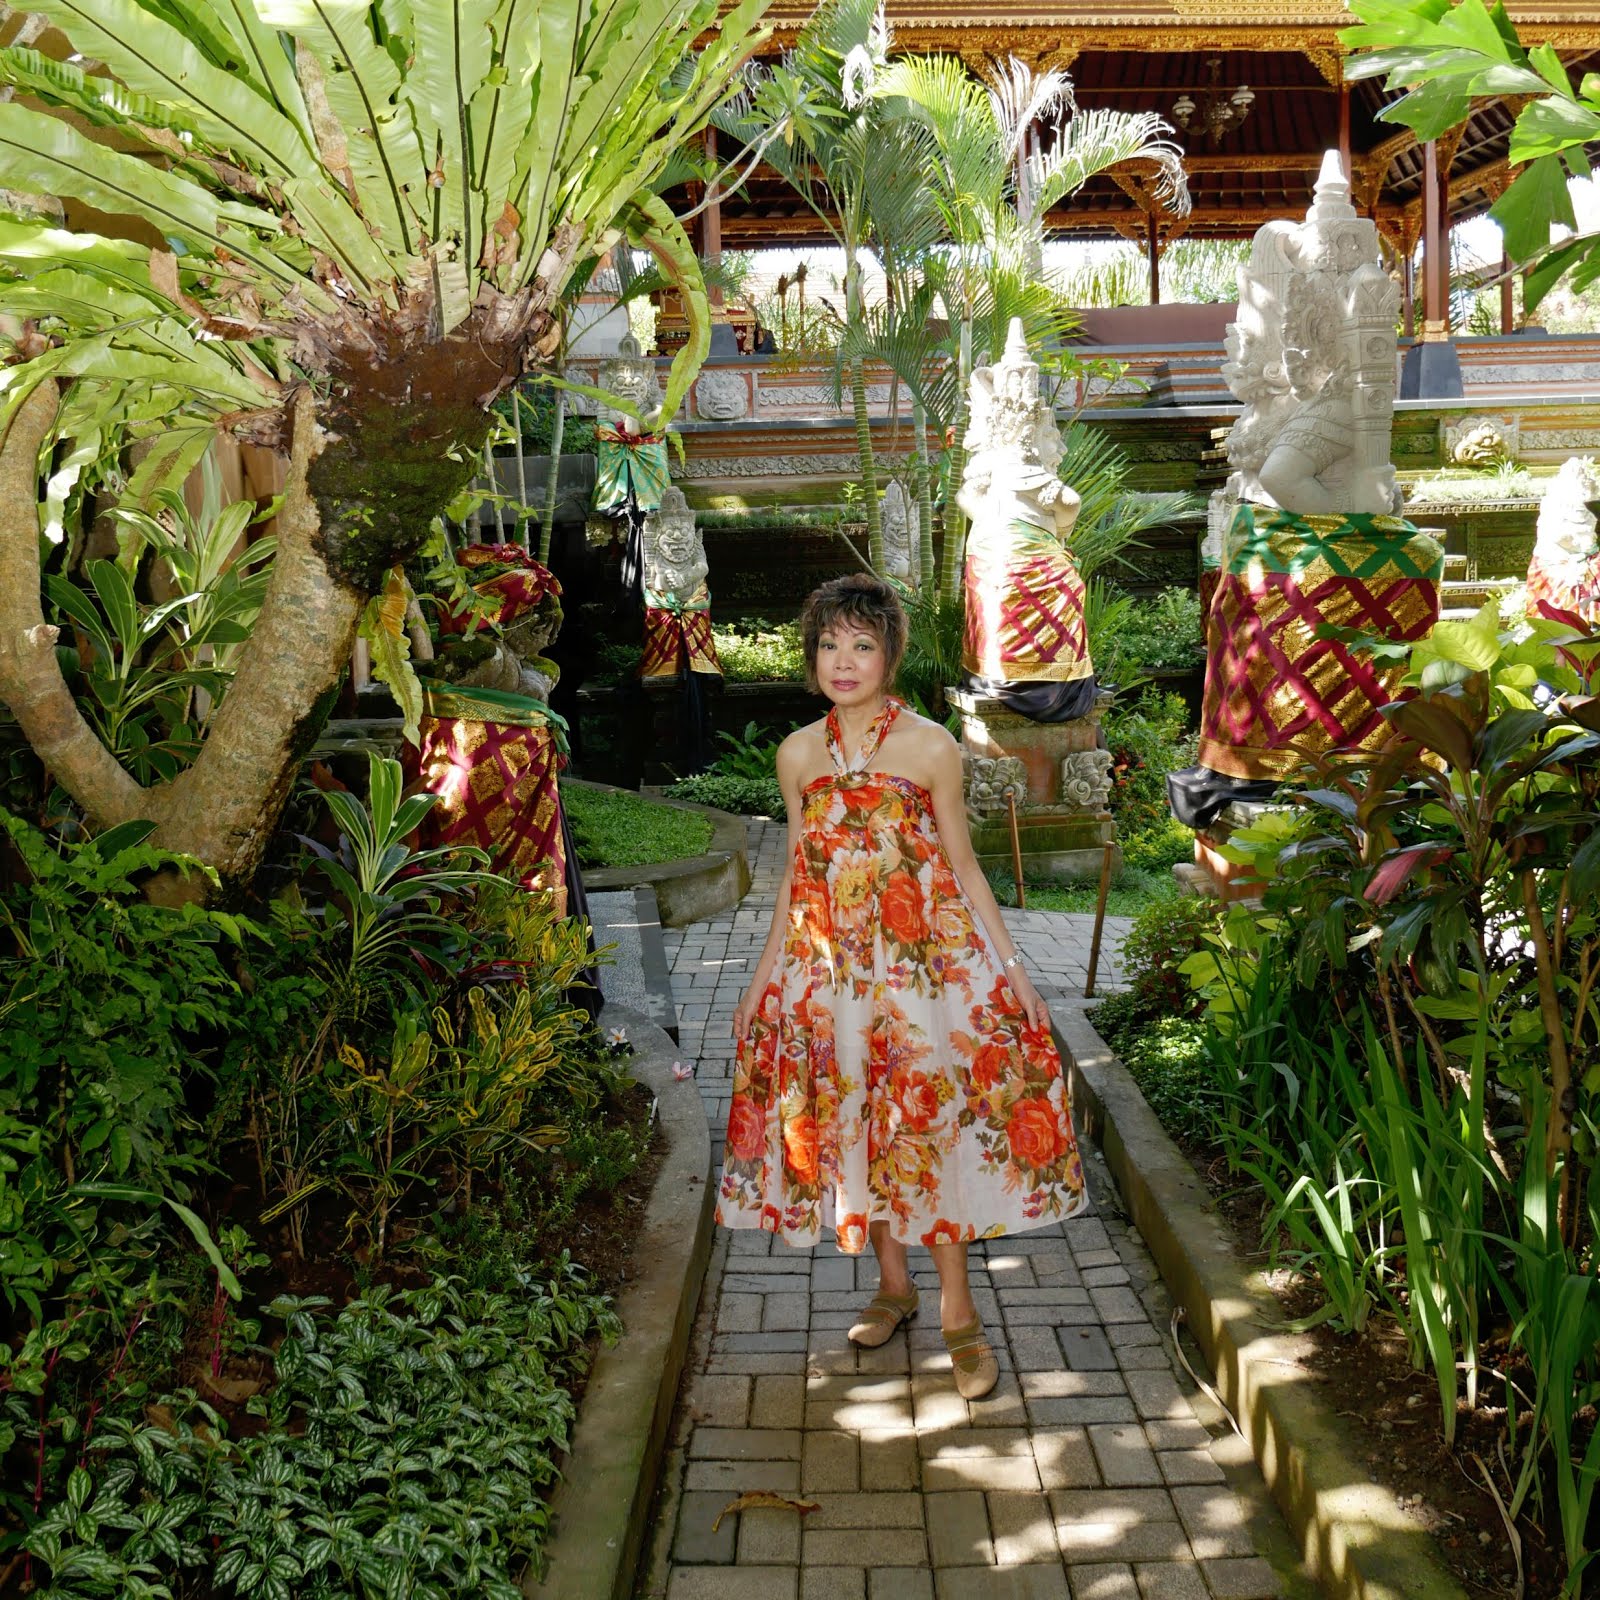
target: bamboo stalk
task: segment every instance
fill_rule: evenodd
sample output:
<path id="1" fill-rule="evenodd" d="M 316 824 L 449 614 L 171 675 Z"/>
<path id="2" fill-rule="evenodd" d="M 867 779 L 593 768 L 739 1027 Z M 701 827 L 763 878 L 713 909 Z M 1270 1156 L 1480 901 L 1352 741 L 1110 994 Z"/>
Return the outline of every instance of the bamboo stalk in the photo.
<path id="1" fill-rule="evenodd" d="M 1106 838 L 1104 845 L 1096 909 L 1084 995 L 1086 999 L 1094 996 L 1112 868 L 1115 836 Z"/>
<path id="2" fill-rule="evenodd" d="M 1016 791 L 1014 785 L 1008 784 L 1003 791 L 1008 807 L 1013 867 L 1018 909 L 1025 909 L 1025 895 L 1022 857 L 1016 805 Z"/>

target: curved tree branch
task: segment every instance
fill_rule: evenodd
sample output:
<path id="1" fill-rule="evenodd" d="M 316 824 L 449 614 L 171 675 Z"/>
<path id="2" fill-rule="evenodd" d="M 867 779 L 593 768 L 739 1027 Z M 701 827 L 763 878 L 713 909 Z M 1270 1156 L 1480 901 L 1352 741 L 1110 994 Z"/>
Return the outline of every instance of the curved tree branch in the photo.
<path id="1" fill-rule="evenodd" d="M 154 796 L 137 783 L 100 740 L 80 712 L 60 670 L 54 648 L 60 631 L 44 621 L 41 603 L 38 508 L 38 456 L 56 416 L 59 390 L 53 381 L 42 382 L 18 410 L 0 447 L 0 692 L 36 754 L 98 829 L 155 815 Z"/>
<path id="2" fill-rule="evenodd" d="M 290 399 L 291 449 L 284 499 L 277 517 L 278 546 L 269 589 L 229 688 L 194 764 L 171 782 L 154 844 L 197 856 L 234 883 L 252 874 L 288 795 L 306 748 L 320 730 L 322 710 L 348 658 L 366 596 L 332 577 L 316 542 L 322 516 L 307 487 L 308 472 L 322 445 L 310 389 L 302 385 Z"/>

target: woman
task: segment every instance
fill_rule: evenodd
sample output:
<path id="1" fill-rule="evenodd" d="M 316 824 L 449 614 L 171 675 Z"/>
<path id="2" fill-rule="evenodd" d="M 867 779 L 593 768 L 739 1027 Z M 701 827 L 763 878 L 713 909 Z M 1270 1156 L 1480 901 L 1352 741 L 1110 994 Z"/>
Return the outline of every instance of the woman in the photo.
<path id="1" fill-rule="evenodd" d="M 792 871 L 777 898 L 771 930 L 733 1021 L 739 1052 L 715 1217 L 727 1227 L 761 1227 L 811 1246 L 832 1226 L 842 1252 L 860 1254 L 869 1238 L 880 1264 L 880 1290 L 847 1335 L 857 1345 L 878 1347 L 918 1311 L 905 1248 L 913 1240 L 929 1246 L 939 1273 L 941 1323 L 960 1393 L 969 1400 L 990 1392 L 999 1373 L 968 1283 L 968 1241 L 1048 1225 L 1089 1208 L 1061 1072 L 1044 1002 L 1023 968 L 971 847 L 965 816 L 960 751 L 947 732 L 887 694 L 906 644 L 906 620 L 892 587 L 873 576 L 855 575 L 825 584 L 808 599 L 801 623 L 809 679 L 834 705 L 827 718 L 790 735 L 778 749 L 777 772 L 787 805 Z"/>

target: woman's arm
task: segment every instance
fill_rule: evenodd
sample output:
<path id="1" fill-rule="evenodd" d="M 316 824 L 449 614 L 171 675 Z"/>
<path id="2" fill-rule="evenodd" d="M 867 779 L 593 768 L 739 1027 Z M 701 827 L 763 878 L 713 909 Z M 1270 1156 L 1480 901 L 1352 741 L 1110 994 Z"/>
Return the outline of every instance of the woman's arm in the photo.
<path id="1" fill-rule="evenodd" d="M 963 890 L 980 919 L 1005 970 L 1005 974 L 1032 1027 L 1049 1028 L 1048 1008 L 1019 961 L 1012 965 L 1017 955 L 1015 944 L 1005 926 L 1001 912 L 973 850 L 966 816 L 961 754 L 958 746 L 945 729 L 932 727 L 927 750 L 932 780 L 928 786 L 933 799 L 935 820 L 946 856 Z"/>
<path id="2" fill-rule="evenodd" d="M 777 775 L 787 812 L 787 853 L 767 940 L 753 970 L 749 984 L 734 1013 L 733 1034 L 736 1041 L 742 1041 L 759 1007 L 761 997 L 771 980 L 786 938 L 791 902 L 791 878 L 789 866 L 798 842 L 801 819 L 799 775 L 805 761 L 799 733 L 790 735 L 780 746 L 776 758 Z"/>

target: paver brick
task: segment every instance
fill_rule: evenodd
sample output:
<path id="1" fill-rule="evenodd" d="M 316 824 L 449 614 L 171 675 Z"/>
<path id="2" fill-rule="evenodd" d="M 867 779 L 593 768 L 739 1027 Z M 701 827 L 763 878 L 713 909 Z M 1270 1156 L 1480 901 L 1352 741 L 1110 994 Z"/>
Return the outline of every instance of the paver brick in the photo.
<path id="1" fill-rule="evenodd" d="M 1255 1553 L 1239 1502 L 1231 1490 L 1225 1486 L 1186 1486 L 1173 1488 L 1170 1493 L 1195 1553 L 1199 1558 L 1246 1557 Z"/>
<path id="2" fill-rule="evenodd" d="M 1090 1425 L 1087 1432 L 1099 1463 L 1103 1479 L 1108 1486 L 1130 1486 L 1156 1484 L 1163 1481 L 1158 1464 L 1141 1428 L 1131 1422 L 1118 1425 Z"/>
<path id="3" fill-rule="evenodd" d="M 809 1273 L 797 1273 L 791 1263 L 771 1258 L 736 1269 L 730 1268 L 725 1271 L 721 1286 L 723 1295 L 733 1294 L 808 1293 L 811 1286 Z"/>
<path id="4" fill-rule="evenodd" d="M 769 1429 L 696 1427 L 689 1442 L 690 1459 L 723 1460 L 799 1460 L 801 1453 L 801 1433 L 795 1429 Z"/>
<path id="5" fill-rule="evenodd" d="M 992 1569 L 974 1568 L 948 1568 L 939 1571 L 934 1575 L 938 1600 L 1069 1600 L 1069 1591 L 1065 1574 L 1059 1562 L 1055 1563 Z"/>
<path id="6" fill-rule="evenodd" d="M 812 1566 L 802 1570 L 800 1577 L 800 1600 L 866 1600 L 866 1570 L 862 1568 Z"/>
<path id="7" fill-rule="evenodd" d="M 918 1448 L 923 1458 L 922 1476 L 924 1491 L 970 1488 L 1027 1492 L 1041 1487 L 1028 1432 L 1022 1429 L 993 1428 L 941 1434 L 918 1434 Z"/>
<path id="8" fill-rule="evenodd" d="M 1035 1426 L 1106 1424 L 1134 1423 L 1136 1419 L 1134 1404 L 1128 1397 L 1111 1395 L 1060 1398 L 1028 1399 L 1026 1405 L 1028 1416 Z"/>
<path id="9" fill-rule="evenodd" d="M 796 1600 L 799 1569 L 792 1567 L 683 1567 L 672 1570 L 666 1600 Z"/>
<path id="10" fill-rule="evenodd" d="M 812 1323 L 809 1293 L 780 1293 L 762 1295 L 762 1312 L 761 1329 L 765 1332 L 805 1329 Z"/>
<path id="11" fill-rule="evenodd" d="M 1224 1471 L 1207 1449 L 1157 1452 L 1156 1458 L 1164 1479 L 1170 1485 L 1188 1485 L 1224 1482 Z"/>
<path id="12" fill-rule="evenodd" d="M 865 1565 L 870 1562 L 876 1565 L 921 1568 L 928 1566 L 928 1541 L 922 1529 L 825 1529 L 809 1527 L 805 1530 L 802 1559 L 806 1565 L 838 1566 Z"/>
<path id="13" fill-rule="evenodd" d="M 803 1491 L 855 1491 L 859 1486 L 858 1442 L 853 1434 L 834 1431 L 810 1431 L 804 1434 L 801 1481 Z"/>
<path id="14" fill-rule="evenodd" d="M 980 1490 L 973 1489 L 929 1494 L 924 1499 L 929 1548 L 934 1569 L 955 1566 L 993 1566 L 994 1553 L 984 1495 Z"/>
<path id="15" fill-rule="evenodd" d="M 1100 1489 L 1050 1491 L 1050 1503 L 1056 1519 L 1057 1537 L 1067 1562 L 1105 1562 L 1111 1558 L 1158 1561 L 1190 1559 L 1189 1547 L 1167 1491 L 1147 1488 L 1104 1488 Z"/>
<path id="16" fill-rule="evenodd" d="M 673 1562 L 680 1565 L 727 1564 L 734 1561 L 738 1517 L 725 1517 L 714 1534 L 712 1528 L 727 1503 L 727 1495 L 715 1492 L 686 1491 L 679 1499 L 677 1524 L 672 1549 Z"/>
<path id="17" fill-rule="evenodd" d="M 920 1488 L 920 1466 L 915 1435 L 909 1432 L 885 1430 L 864 1430 L 860 1437 L 859 1446 L 860 1487 L 864 1491 L 912 1490 Z"/>
<path id="18" fill-rule="evenodd" d="M 1190 1414 L 1188 1404 L 1176 1380 L 1170 1371 L 1144 1370 L 1129 1372 L 1126 1377 L 1128 1391 L 1132 1396 L 1141 1418 L 1182 1417 Z"/>
<path id="19" fill-rule="evenodd" d="M 740 1512 L 737 1551 L 739 1564 L 776 1564 L 792 1566 L 799 1564 L 801 1549 L 801 1518 L 798 1512 L 774 1508 L 760 1508 Z"/>
<path id="20" fill-rule="evenodd" d="M 1165 1349 L 1157 1345 L 1119 1347 L 1114 1352 L 1118 1364 L 1125 1373 L 1136 1370 L 1160 1370 L 1170 1374 L 1171 1368 L 1170 1359 Z"/>
<path id="21" fill-rule="evenodd" d="M 692 1380 L 686 1398 L 689 1409 L 697 1422 L 712 1426 L 741 1428 L 747 1425 L 750 1397 L 750 1378 L 743 1375 L 698 1373 Z"/>
<path id="22" fill-rule="evenodd" d="M 1029 1399 L 1120 1396 L 1126 1394 L 1126 1381 L 1121 1371 L 1082 1371 L 1054 1369 L 1039 1371 L 1025 1371 L 1019 1376 L 1022 1394 Z"/>
<path id="23" fill-rule="evenodd" d="M 1118 1361 L 1107 1340 L 1104 1330 L 1097 1327 L 1084 1326 L 1061 1329 L 1059 1336 L 1059 1344 L 1068 1366 L 1074 1370 L 1116 1370 Z"/>
<path id="24" fill-rule="evenodd" d="M 748 1333 L 760 1330 L 763 1300 L 759 1295 L 724 1294 L 719 1301 L 716 1320 L 717 1331 L 723 1333 Z"/>
<path id="25" fill-rule="evenodd" d="M 716 1490 L 724 1496 L 724 1502 L 741 1493 L 760 1489 L 789 1494 L 798 1493 L 800 1486 L 800 1465 L 798 1461 L 690 1461 L 685 1469 L 684 1486 L 690 1490 Z"/>
<path id="26" fill-rule="evenodd" d="M 1002 1372 L 997 1384 L 988 1395 L 966 1403 L 971 1425 L 975 1427 L 1027 1427 L 1028 1419 L 1015 1373 Z"/>
<path id="27" fill-rule="evenodd" d="M 995 1560 L 1002 1567 L 1054 1562 L 1059 1556 L 1053 1516 L 1046 1494 L 1008 1493 L 994 1492 L 987 1497 Z"/>
<path id="28" fill-rule="evenodd" d="M 1207 1448 L 1211 1442 L 1211 1437 L 1203 1425 L 1191 1414 L 1183 1417 L 1148 1419 L 1143 1424 L 1146 1435 L 1153 1448 L 1160 1450 Z"/>
<path id="29" fill-rule="evenodd" d="M 1211 1600 L 1198 1566 L 1186 1562 L 1136 1563 L 1134 1570 L 1141 1600 Z"/>
<path id="30" fill-rule="evenodd" d="M 820 1494 L 814 1497 L 818 1508 L 806 1516 L 806 1525 L 813 1528 L 921 1528 L 924 1524 L 924 1497 L 913 1490 Z"/>
<path id="31" fill-rule="evenodd" d="M 1068 1567 L 1073 1600 L 1139 1600 L 1133 1570 L 1123 1563 L 1098 1563 Z"/>
<path id="32" fill-rule="evenodd" d="M 871 1568 L 868 1572 L 869 1600 L 934 1600 L 933 1575 L 931 1569 Z"/>
<path id="33" fill-rule="evenodd" d="M 749 1426 L 756 1428 L 799 1428 L 802 1424 L 804 1415 L 806 1380 L 802 1373 L 756 1376 L 749 1414 Z"/>
<path id="34" fill-rule="evenodd" d="M 752 1375 L 792 1374 L 803 1378 L 805 1367 L 805 1353 L 798 1352 L 775 1354 L 750 1353 L 716 1354 L 708 1356 L 704 1370 L 711 1375 L 743 1374 Z"/>
<path id="35" fill-rule="evenodd" d="M 1148 1321 L 1148 1314 L 1137 1294 L 1130 1288 L 1113 1286 L 1101 1288 L 1091 1288 L 1087 1291 L 1102 1320 L 1108 1324 Z"/>
<path id="36" fill-rule="evenodd" d="M 1279 1594 L 1280 1589 L 1271 1567 L 1263 1558 L 1253 1557 L 1202 1559 L 1199 1565 L 1216 1600 L 1266 1600 Z"/>
<path id="37" fill-rule="evenodd" d="M 1042 1486 L 1045 1490 L 1100 1487 L 1101 1483 L 1098 1465 L 1083 1427 L 1058 1427 L 1033 1432 L 1033 1450 Z"/>
<path id="38" fill-rule="evenodd" d="M 719 1328 L 713 1342 L 713 1351 L 719 1353 L 805 1353 L 808 1346 L 808 1336 L 804 1330 L 756 1331 L 742 1330 L 726 1332 Z M 745 1297 L 759 1304 L 762 1297 Z"/>

